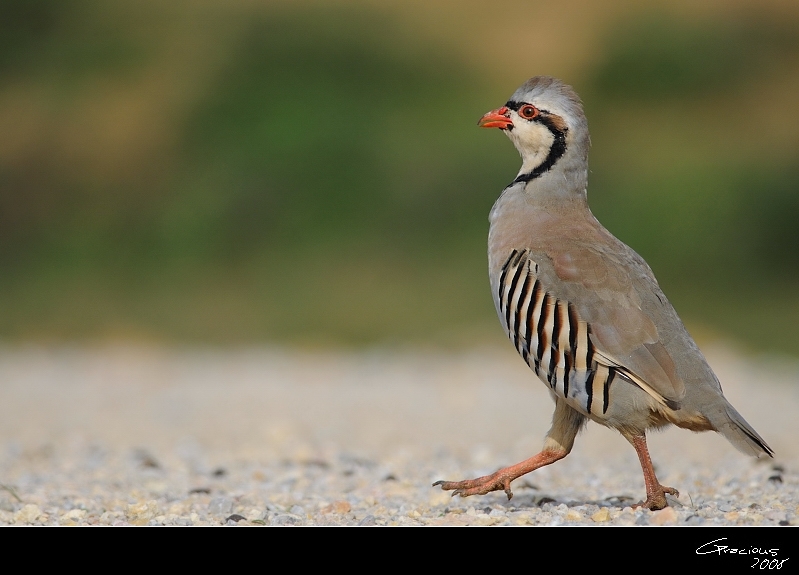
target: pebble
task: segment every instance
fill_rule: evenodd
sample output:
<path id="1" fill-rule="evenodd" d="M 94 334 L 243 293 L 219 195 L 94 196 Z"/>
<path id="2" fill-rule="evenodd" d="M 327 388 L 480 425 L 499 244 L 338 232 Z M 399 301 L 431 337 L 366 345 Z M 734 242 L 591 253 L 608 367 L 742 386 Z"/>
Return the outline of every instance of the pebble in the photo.
<path id="1" fill-rule="evenodd" d="M 302 525 L 303 521 L 301 517 L 291 514 L 281 514 L 275 516 L 270 519 L 270 525 L 275 526 L 285 526 Z"/>
<path id="2" fill-rule="evenodd" d="M 78 509 L 74 509 L 65 513 L 59 517 L 59 525 L 78 525 L 86 518 L 87 514 L 87 510 Z"/>
<path id="3" fill-rule="evenodd" d="M 211 500 L 208 505 L 208 513 L 214 515 L 222 515 L 229 514 L 233 508 L 233 500 L 226 497 L 216 497 Z"/>
<path id="4" fill-rule="evenodd" d="M 132 525 L 148 525 L 159 513 L 158 501 L 151 500 L 146 502 L 128 505 L 126 511 L 126 515 L 128 522 Z"/>
<path id="5" fill-rule="evenodd" d="M 582 520 L 582 516 L 577 510 L 569 509 L 565 514 L 564 519 L 569 522 L 578 522 Z"/>
<path id="6" fill-rule="evenodd" d="M 610 520 L 610 512 L 608 508 L 603 507 L 598 511 L 591 516 L 592 520 L 597 523 L 606 522 Z"/>
<path id="7" fill-rule="evenodd" d="M 520 394 L 533 394 L 526 372 L 517 386 L 513 369 L 489 354 L 395 356 L 391 355 L 191 352 L 47 350 L 0 350 L 0 521 L 0 525 L 209 526 L 350 526 L 654 525 L 796 525 L 799 519 L 799 458 L 791 443 L 761 424 L 799 409 L 793 388 L 766 385 L 767 367 L 754 370 L 757 393 L 768 393 L 769 405 L 781 407 L 758 419 L 756 406 L 747 406 L 746 416 L 778 453 L 782 483 L 767 480 L 776 469 L 741 455 L 719 438 L 676 430 L 653 435 L 650 446 L 662 482 L 680 489 L 682 496 L 675 506 L 654 512 L 629 507 L 644 497 L 642 477 L 634 452 L 615 434 L 589 426 L 572 456 L 513 483 L 513 500 L 501 492 L 467 498 L 453 497 L 430 484 L 439 479 L 466 479 L 530 456 L 550 424 L 551 404 L 542 405 L 543 414 L 526 415 L 537 407 L 520 401 L 520 414 L 508 416 Z M 504 437 L 496 421 L 516 422 L 521 422 Z M 732 355 L 730 373 L 748 373 Z M 541 432 L 526 430 L 532 420 L 540 423 Z M 737 396 L 748 397 L 752 388 L 738 387 Z M 788 428 L 784 437 L 799 436 Z"/>
<path id="8" fill-rule="evenodd" d="M 678 515 L 673 507 L 666 507 L 666 508 L 653 512 L 650 521 L 650 525 L 666 525 L 675 524 L 678 519 Z"/>
<path id="9" fill-rule="evenodd" d="M 43 513 L 39 506 L 34 504 L 28 504 L 23 506 L 14 514 L 13 519 L 14 523 L 21 524 L 31 524 L 43 517 Z"/>

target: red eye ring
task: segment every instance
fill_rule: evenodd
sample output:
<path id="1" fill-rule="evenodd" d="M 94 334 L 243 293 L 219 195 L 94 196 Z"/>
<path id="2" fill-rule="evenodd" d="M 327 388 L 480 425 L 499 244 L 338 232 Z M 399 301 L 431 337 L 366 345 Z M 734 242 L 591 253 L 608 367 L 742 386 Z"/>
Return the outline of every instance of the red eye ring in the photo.
<path id="1" fill-rule="evenodd" d="M 539 115 L 539 110 L 534 106 L 530 104 L 526 104 L 521 106 L 518 112 L 521 117 L 528 120 L 531 120 L 535 118 Z"/>

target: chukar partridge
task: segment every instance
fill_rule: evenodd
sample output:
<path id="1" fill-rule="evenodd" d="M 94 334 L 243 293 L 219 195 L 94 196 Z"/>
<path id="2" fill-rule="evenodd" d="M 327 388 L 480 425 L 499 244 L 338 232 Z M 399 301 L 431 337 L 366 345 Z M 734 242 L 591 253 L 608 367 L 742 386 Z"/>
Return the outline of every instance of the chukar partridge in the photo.
<path id="1" fill-rule="evenodd" d="M 565 457 L 571 451 L 576 435 L 589 419 L 619 431 L 635 448 L 643 470 L 647 498 L 638 505 L 651 509 L 667 507 L 666 494 L 678 495 L 677 490 L 659 484 L 648 453 L 645 431 L 671 424 L 694 431 L 716 430 L 738 449 L 756 457 L 773 451 L 724 397 L 720 383 L 662 291 L 646 261 L 597 222 L 587 205 L 589 131 L 579 98 L 571 88 L 554 78 L 538 75 L 521 86 L 505 105 L 482 116 L 478 126 L 502 129 L 518 150 L 523 161 L 518 176 L 505 188 L 491 210 L 488 249 L 490 282 L 496 309 L 509 338 L 527 364 L 547 386 L 555 403 L 553 422 L 541 452 L 531 458 L 487 476 L 465 481 L 440 481 L 434 484 L 463 497 L 503 490 L 510 499 L 512 480 Z"/>

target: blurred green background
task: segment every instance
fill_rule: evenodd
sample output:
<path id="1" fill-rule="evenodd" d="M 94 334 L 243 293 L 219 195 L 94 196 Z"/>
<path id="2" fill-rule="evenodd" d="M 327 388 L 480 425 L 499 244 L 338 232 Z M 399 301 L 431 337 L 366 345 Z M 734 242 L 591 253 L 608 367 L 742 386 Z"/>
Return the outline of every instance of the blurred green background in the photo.
<path id="1" fill-rule="evenodd" d="M 275 343 L 297 345 L 431 344 L 448 346 L 501 341 L 486 274 L 487 214 L 494 200 L 519 169 L 518 155 L 500 132 L 476 129 L 477 118 L 501 104 L 528 76 L 552 73 L 573 85 L 584 99 L 593 141 L 589 197 L 594 213 L 610 230 L 644 256 L 695 336 L 733 339 L 755 351 L 799 352 L 799 3 L 774 1 L 690 2 L 495 1 L 313 2 L 90 0 L 2 0 L 0 6 L 0 337 L 4 342 L 141 341 L 225 344 Z"/>

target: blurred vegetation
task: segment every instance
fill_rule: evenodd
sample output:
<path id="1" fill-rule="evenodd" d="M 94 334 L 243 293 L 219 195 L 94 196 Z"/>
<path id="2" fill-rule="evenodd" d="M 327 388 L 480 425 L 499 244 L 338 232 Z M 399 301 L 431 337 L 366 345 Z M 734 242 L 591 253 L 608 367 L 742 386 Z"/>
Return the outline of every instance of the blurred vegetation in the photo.
<path id="1" fill-rule="evenodd" d="M 781 20 L 768 13 L 752 13 L 730 18 L 722 16 L 710 22 L 704 20 L 684 21 L 664 13 L 643 13 L 631 20 L 619 22 L 608 39 L 603 61 L 593 73 L 592 83 L 601 95 L 616 100 L 647 100 L 654 103 L 671 98 L 694 98 L 698 96 L 718 96 L 719 92 L 740 87 L 743 82 L 766 77 L 768 73 L 781 71 L 781 65 L 796 52 L 799 45 L 799 32 L 796 21 Z"/>
<path id="2" fill-rule="evenodd" d="M 583 96 L 592 126 L 593 141 L 591 195 L 592 208 L 603 223 L 643 255 L 657 273 L 664 289 L 682 315 L 757 348 L 799 353 L 799 181 L 798 114 L 789 109 L 788 116 L 778 94 L 793 91 L 799 45 L 797 20 L 780 20 L 766 13 L 707 21 L 681 22 L 660 13 L 620 23 L 608 39 L 605 57 L 590 74 Z"/>
<path id="3" fill-rule="evenodd" d="M 161 3 L 15 0 L 0 4 L 0 260 L 0 336 L 8 341 L 134 338 L 220 343 L 269 342 L 355 344 L 417 342 L 459 343 L 499 337 L 484 266 L 487 214 L 498 193 L 518 170 L 518 156 L 500 134 L 475 130 L 479 115 L 501 103 L 517 86 L 495 86 L 453 46 L 435 43 L 389 12 L 341 4 Z M 785 101 L 799 61 L 799 23 L 764 13 L 755 18 L 739 14 L 702 22 L 649 13 L 611 24 L 599 58 L 570 81 L 583 96 L 592 131 L 590 204 L 601 221 L 648 260 L 683 317 L 760 348 L 799 353 L 799 184 L 798 115 Z"/>

